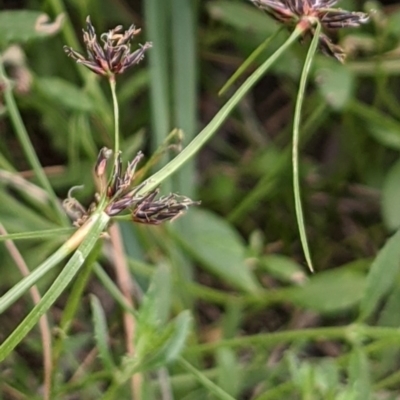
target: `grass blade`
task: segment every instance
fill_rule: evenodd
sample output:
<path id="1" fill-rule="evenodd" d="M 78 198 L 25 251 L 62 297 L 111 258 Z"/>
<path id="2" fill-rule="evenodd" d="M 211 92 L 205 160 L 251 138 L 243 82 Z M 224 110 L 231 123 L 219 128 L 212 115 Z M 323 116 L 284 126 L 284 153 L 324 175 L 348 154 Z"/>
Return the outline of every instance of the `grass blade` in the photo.
<path id="1" fill-rule="evenodd" d="M 94 336 L 99 354 L 101 360 L 106 370 L 111 374 L 112 374 L 116 367 L 110 349 L 108 341 L 109 335 L 107 324 L 106 316 L 103 308 L 99 299 L 95 295 L 91 295 L 91 306 L 92 310 L 93 322 L 95 332 Z"/>
<path id="2" fill-rule="evenodd" d="M 182 0 L 172 0 L 172 28 L 173 70 L 174 74 L 173 87 L 174 109 L 174 127 L 181 129 L 184 133 L 184 146 L 192 140 L 196 132 L 197 93 L 196 92 L 197 75 L 196 60 L 196 33 L 195 31 L 197 6 L 194 1 Z M 181 169 L 174 179 L 174 192 L 183 193 L 189 197 L 193 197 L 195 192 L 194 183 L 195 165 L 193 161 L 187 164 L 184 169 Z"/>
<path id="3" fill-rule="evenodd" d="M 137 194 L 139 195 L 144 194 L 151 190 L 156 188 L 160 183 L 172 174 L 185 163 L 193 157 L 218 129 L 226 119 L 230 113 L 242 99 L 281 55 L 287 50 L 294 41 L 296 41 L 303 31 L 301 28 L 296 28 L 286 42 L 263 63 L 244 83 L 220 110 L 209 123 L 192 141 L 188 146 L 171 161 L 161 169 L 146 180 L 144 186 Z"/>
<path id="4" fill-rule="evenodd" d="M 258 57 L 265 50 L 266 50 L 270 43 L 282 30 L 282 28 L 280 28 L 257 47 L 228 80 L 220 90 L 218 93 L 219 96 L 222 96 L 236 81 L 246 70 Z"/>
<path id="5" fill-rule="evenodd" d="M 20 114 L 14 97 L 12 91 L 11 85 L 8 80 L 6 74 L 2 59 L 0 57 L 0 79 L 5 82 L 4 89 L 4 97 L 10 119 L 22 148 L 28 161 L 41 185 L 46 191 L 49 197 L 50 202 L 57 216 L 60 223 L 64 225 L 68 225 L 68 219 L 48 179 L 38 158 Z"/>
<path id="6" fill-rule="evenodd" d="M 178 361 L 179 365 L 192 374 L 200 384 L 210 391 L 217 399 L 224 400 L 234 400 L 234 398 L 227 393 L 217 385 L 213 382 L 206 376 L 183 358 L 181 356 Z"/>
<path id="7" fill-rule="evenodd" d="M 0 361 L 4 360 L 12 351 L 24 338 L 36 324 L 42 315 L 46 313 L 75 276 L 95 245 L 100 235 L 109 221 L 109 218 L 105 213 L 92 215 L 90 228 L 81 244 L 57 278 L 39 302 L 6 340 L 0 345 Z"/>
<path id="8" fill-rule="evenodd" d="M 150 97 L 152 110 L 152 128 L 153 132 L 152 143 L 153 152 L 162 145 L 171 128 L 170 117 L 169 97 L 168 90 L 170 78 L 170 72 L 168 66 L 168 36 L 170 32 L 170 27 L 168 23 L 170 11 L 169 1 L 147 0 L 144 3 L 146 19 L 146 31 L 149 39 L 154 45 L 149 54 L 150 93 Z"/>

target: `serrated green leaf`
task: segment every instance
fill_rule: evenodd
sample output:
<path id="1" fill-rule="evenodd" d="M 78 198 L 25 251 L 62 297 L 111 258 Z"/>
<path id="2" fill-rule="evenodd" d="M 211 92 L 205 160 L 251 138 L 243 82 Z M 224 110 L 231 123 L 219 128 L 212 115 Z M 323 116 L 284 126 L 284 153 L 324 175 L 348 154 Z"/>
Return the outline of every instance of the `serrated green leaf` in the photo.
<path id="1" fill-rule="evenodd" d="M 381 249 L 372 264 L 367 277 L 367 281 L 360 307 L 360 319 L 367 319 L 374 311 L 378 305 L 379 301 L 388 293 L 395 281 L 400 269 L 400 229 L 389 239 Z"/>
<path id="2" fill-rule="evenodd" d="M 185 217 L 189 219 L 187 231 L 187 235 L 180 238 L 186 249 L 190 251 L 191 255 L 202 263 L 203 266 L 211 272 L 217 275 L 236 288 L 249 292 L 257 292 L 259 286 L 252 273 L 246 264 L 245 253 L 246 255 L 246 249 L 242 239 L 236 231 L 223 219 L 212 213 L 198 209 L 194 209 Z"/>
<path id="3" fill-rule="evenodd" d="M 45 25 L 42 23 L 46 21 L 46 14 L 38 11 L 24 10 L 11 10 L 0 12 L 0 47 L 4 47 L 11 43 L 23 43 L 31 40 L 45 37 L 56 32 L 58 27 L 54 25 L 54 29 L 44 29 Z"/>
<path id="4" fill-rule="evenodd" d="M 106 317 L 103 309 L 99 300 L 95 295 L 91 295 L 91 305 L 93 318 L 94 330 L 94 336 L 99 354 L 101 360 L 106 370 L 111 374 L 113 373 L 116 367 L 115 365 L 109 348 L 108 341 L 109 336 L 107 326 Z"/>
<path id="5" fill-rule="evenodd" d="M 88 112 L 96 110 L 96 105 L 92 99 L 88 94 L 78 87 L 65 80 L 58 78 L 36 78 L 36 85 L 41 94 L 60 105 L 70 110 Z"/>
<path id="6" fill-rule="evenodd" d="M 359 303 L 362 297 L 365 286 L 366 279 L 364 275 L 345 269 L 337 269 L 335 270 L 319 273 L 311 277 L 309 281 L 303 286 L 292 290 L 288 292 L 288 300 L 290 300 L 295 304 L 324 314 L 337 313 L 346 310 L 355 306 Z"/>
<path id="7" fill-rule="evenodd" d="M 382 202 L 381 200 L 383 218 L 386 225 L 388 229 L 393 230 L 400 228 L 400 160 L 394 164 L 388 172 L 385 178 L 382 189 Z"/>

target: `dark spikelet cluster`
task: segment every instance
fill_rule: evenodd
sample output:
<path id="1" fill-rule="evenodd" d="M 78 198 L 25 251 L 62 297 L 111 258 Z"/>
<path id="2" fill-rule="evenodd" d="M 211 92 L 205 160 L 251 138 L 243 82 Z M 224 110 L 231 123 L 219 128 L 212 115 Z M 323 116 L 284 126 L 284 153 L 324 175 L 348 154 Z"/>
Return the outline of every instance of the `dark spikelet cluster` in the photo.
<path id="1" fill-rule="evenodd" d="M 130 46 L 131 41 L 141 30 L 136 28 L 132 24 L 129 29 L 123 32 L 123 26 L 118 26 L 106 33 L 101 34 L 100 38 L 102 43 L 99 43 L 95 30 L 90 20 L 90 17 L 87 17 L 87 29 L 83 31 L 83 38 L 87 53 L 87 58 L 70 47 L 64 46 L 65 52 L 77 62 L 85 66 L 97 74 L 108 77 L 123 73 L 127 69 L 134 65 L 138 64 L 143 58 L 146 50 L 153 46 L 148 41 L 138 49 L 132 52 Z"/>
<path id="2" fill-rule="evenodd" d="M 274 0 L 250 0 L 258 7 L 262 9 L 276 20 L 288 26 L 293 26 L 305 19 L 312 21 L 318 20 L 325 29 L 337 29 L 349 27 L 357 27 L 367 22 L 369 18 L 368 14 L 360 12 L 352 12 L 336 8 L 331 8 L 339 1 L 335 0 L 284 0 L 280 1 Z M 326 34 L 320 34 L 319 41 L 320 49 L 326 54 L 334 57 L 343 63 L 345 55 L 341 47 L 332 43 L 331 39 Z M 309 32 L 314 35 L 314 27 L 310 23 Z"/>
<path id="3" fill-rule="evenodd" d="M 159 193 L 158 189 L 152 190 L 144 194 L 139 194 L 144 187 L 144 183 L 136 186 L 131 185 L 135 178 L 136 167 L 143 158 L 143 154 L 140 151 L 133 160 L 129 162 L 125 170 L 123 170 L 121 156 L 120 152 L 115 159 L 111 174 L 107 179 L 107 164 L 113 152 L 109 149 L 103 148 L 100 152 L 95 165 L 94 171 L 99 191 L 95 196 L 95 201 L 87 210 L 75 199 L 70 195 L 64 202 L 64 206 L 75 222 L 75 225 L 81 226 L 96 208 L 99 199 L 106 199 L 105 213 L 112 217 L 116 216 L 127 211 L 131 214 L 133 221 L 145 224 L 158 225 L 169 220 L 174 220 L 183 214 L 190 206 L 201 204 L 183 196 L 179 196 L 175 194 L 171 194 L 157 199 Z"/>
<path id="4" fill-rule="evenodd" d="M 181 216 L 188 208 L 189 206 L 201 204 L 198 202 L 194 202 L 190 199 L 184 196 L 179 196 L 175 194 L 171 194 L 161 197 L 157 201 L 156 197 L 160 191 L 156 190 L 151 192 L 136 204 L 132 212 L 133 221 L 146 224 L 158 225 L 169 220 L 174 220 Z"/>

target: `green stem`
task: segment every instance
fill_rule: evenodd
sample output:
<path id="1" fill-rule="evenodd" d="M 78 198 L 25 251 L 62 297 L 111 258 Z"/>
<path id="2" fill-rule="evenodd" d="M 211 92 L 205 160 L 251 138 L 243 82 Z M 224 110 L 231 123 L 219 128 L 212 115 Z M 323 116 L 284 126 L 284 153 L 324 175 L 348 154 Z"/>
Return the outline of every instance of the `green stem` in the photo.
<path id="1" fill-rule="evenodd" d="M 397 338 L 400 343 L 400 329 L 387 327 L 375 327 L 358 324 L 338 327 L 327 327 L 277 332 L 228 339 L 210 343 L 193 346 L 184 352 L 189 355 L 201 353 L 209 353 L 221 347 L 242 348 L 253 346 L 268 346 L 297 341 L 302 340 L 331 340 L 338 339 L 352 341 L 359 339 L 366 339 Z"/>
<path id="2" fill-rule="evenodd" d="M 297 96 L 294 117 L 293 131 L 292 150 L 293 181 L 294 193 L 295 209 L 299 232 L 304 254 L 309 268 L 313 273 L 313 267 L 309 249 L 306 231 L 304 222 L 304 218 L 301 199 L 299 176 L 299 153 L 298 155 L 299 144 L 301 113 L 307 81 L 312 63 L 317 47 L 319 40 L 319 36 L 321 29 L 320 23 L 318 21 L 314 34 L 303 68 L 300 80 L 299 90 Z"/>
<path id="3" fill-rule="evenodd" d="M 55 367 L 53 371 L 53 382 L 55 377 L 54 374 L 57 370 L 57 365 L 61 354 L 63 350 L 64 340 L 68 336 L 71 325 L 78 309 L 79 309 L 84 291 L 92 274 L 93 266 L 101 250 L 101 244 L 98 242 L 86 260 L 80 274 L 74 283 L 69 296 L 59 324 L 59 329 L 61 334 L 59 334 L 53 346 L 53 366 Z"/>
<path id="4" fill-rule="evenodd" d="M 130 306 L 127 302 L 124 296 L 120 290 L 109 276 L 104 270 L 99 263 L 94 263 L 94 272 L 96 276 L 99 280 L 103 286 L 119 305 L 127 312 L 137 317 L 137 311 Z"/>
<path id="5" fill-rule="evenodd" d="M 240 66 L 235 72 L 228 80 L 220 90 L 218 93 L 219 96 L 223 95 L 236 81 L 244 72 L 258 57 L 263 51 L 267 49 L 272 40 L 282 31 L 281 27 L 270 36 L 256 48 L 250 55 Z"/>
<path id="6" fill-rule="evenodd" d="M 84 236 L 78 239 L 82 239 L 80 245 L 51 286 L 44 295 L 41 300 L 31 311 L 25 318 L 0 346 L 0 362 L 5 359 L 24 338 L 38 322 L 41 316 L 45 314 L 76 275 L 87 258 L 95 245 L 110 219 L 104 212 L 93 214 L 88 222 L 89 229 L 85 232 Z"/>
<path id="7" fill-rule="evenodd" d="M 38 280 L 53 268 L 67 256 L 76 249 L 91 229 L 95 219 L 91 218 L 66 241 L 61 247 L 31 273 L 16 284 L 10 290 L 0 297 L 0 314 L 2 313 L 28 290 L 32 286 L 38 282 Z"/>
<path id="8" fill-rule="evenodd" d="M 65 235 L 72 234 L 77 228 L 60 228 L 44 230 L 35 231 L 18 233 L 9 234 L 0 236 L 0 242 L 7 240 L 14 240 L 12 241 L 20 240 L 24 240 L 39 239 L 59 237 Z"/>
<path id="9" fill-rule="evenodd" d="M 118 157 L 119 150 L 120 146 L 119 129 L 119 108 L 118 101 L 116 93 L 116 81 L 115 76 L 112 76 L 109 80 L 113 103 L 114 117 L 114 158 Z"/>
<path id="10" fill-rule="evenodd" d="M 304 31 L 304 27 L 296 27 L 285 43 L 262 64 L 244 83 L 220 110 L 209 123 L 189 144 L 184 150 L 171 161 L 161 169 L 146 180 L 144 186 L 137 194 L 139 195 L 144 194 L 158 187 L 160 183 L 172 174 L 186 162 L 192 158 L 213 135 L 223 123 L 231 112 L 241 100 L 258 81 L 280 56 L 301 36 Z"/>
<path id="11" fill-rule="evenodd" d="M 42 187 L 46 190 L 50 201 L 54 209 L 58 216 L 59 222 L 65 225 L 69 224 L 68 219 L 51 185 L 40 163 L 30 139 L 20 114 L 12 92 L 12 87 L 7 77 L 4 67 L 2 59 L 0 59 L 0 80 L 5 83 L 4 94 L 5 101 L 10 118 L 19 141 L 24 151 L 26 157 Z"/>
<path id="12" fill-rule="evenodd" d="M 217 398 L 223 400 L 236 400 L 232 396 L 227 393 L 217 385 L 213 382 L 203 373 L 194 367 L 182 357 L 179 357 L 178 361 L 177 361 L 180 366 L 192 374 L 196 379 L 200 383 L 207 389 Z"/>

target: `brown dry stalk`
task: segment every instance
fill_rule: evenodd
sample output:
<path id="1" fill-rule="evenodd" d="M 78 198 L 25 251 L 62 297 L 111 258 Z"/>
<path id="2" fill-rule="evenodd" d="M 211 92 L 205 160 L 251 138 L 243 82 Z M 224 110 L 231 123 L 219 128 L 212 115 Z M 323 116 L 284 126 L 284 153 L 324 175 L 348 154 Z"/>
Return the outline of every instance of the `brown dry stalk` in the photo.
<path id="1" fill-rule="evenodd" d="M 134 286 L 133 280 L 130 274 L 127 262 L 125 256 L 121 234 L 117 224 L 114 224 L 110 227 L 109 232 L 110 238 L 113 250 L 113 257 L 117 283 L 128 305 L 132 308 L 135 306 L 132 295 Z M 123 317 L 126 340 L 126 345 L 127 353 L 131 356 L 133 356 L 135 352 L 134 343 L 136 327 L 136 322 L 132 314 L 124 311 Z M 132 395 L 135 400 L 140 400 L 141 396 L 142 378 L 141 374 L 135 373 L 131 380 L 131 385 Z"/>
<path id="2" fill-rule="evenodd" d="M 52 339 L 50 327 L 46 314 L 44 314 L 39 321 L 39 326 L 42 338 L 43 356 L 44 378 L 44 387 L 43 400 L 50 400 L 51 392 L 51 380 L 53 364 L 52 363 L 52 350 L 51 345 Z M 12 240 L 6 240 L 5 245 L 10 255 L 20 271 L 23 278 L 31 273 L 21 254 Z M 39 303 L 42 298 L 36 284 L 29 289 L 33 301 L 35 305 Z M 7 235 L 7 231 L 0 222 L 0 235 Z"/>

